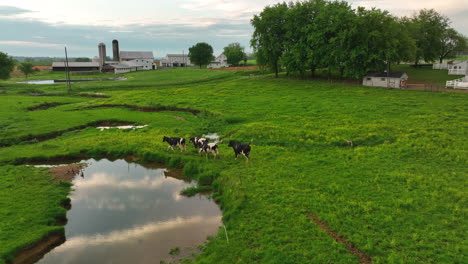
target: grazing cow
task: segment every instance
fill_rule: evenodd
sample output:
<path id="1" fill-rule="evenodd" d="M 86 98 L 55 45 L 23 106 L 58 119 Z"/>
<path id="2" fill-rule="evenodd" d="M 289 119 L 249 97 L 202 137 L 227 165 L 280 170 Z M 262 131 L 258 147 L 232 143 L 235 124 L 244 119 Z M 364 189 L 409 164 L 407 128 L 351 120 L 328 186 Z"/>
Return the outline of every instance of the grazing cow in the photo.
<path id="1" fill-rule="evenodd" d="M 185 150 L 186 145 L 185 144 L 185 140 L 184 138 L 174 137 L 168 137 L 164 136 L 163 141 L 163 142 L 167 142 L 169 145 L 168 149 L 170 148 L 174 151 L 175 151 L 173 147 L 176 146 L 177 146 L 182 150 L 180 151 Z"/>
<path id="2" fill-rule="evenodd" d="M 240 154 L 242 154 L 247 160 L 249 159 L 248 157 L 251 150 L 251 148 L 250 144 L 247 144 L 232 140 L 230 140 L 228 146 L 232 147 L 235 153 L 236 160 L 238 156 Z"/>
<path id="3" fill-rule="evenodd" d="M 206 153 L 206 157 L 208 158 L 208 153 L 212 153 L 214 155 L 215 159 L 219 153 L 218 151 L 218 147 L 217 143 L 209 143 L 208 141 L 204 141 L 203 145 L 200 148 L 199 153 L 204 152 Z"/>
<path id="4" fill-rule="evenodd" d="M 194 145 L 195 149 L 200 148 L 203 146 L 204 142 L 208 141 L 204 138 L 195 137 L 191 137 L 189 140 L 190 143 L 191 141 Z"/>

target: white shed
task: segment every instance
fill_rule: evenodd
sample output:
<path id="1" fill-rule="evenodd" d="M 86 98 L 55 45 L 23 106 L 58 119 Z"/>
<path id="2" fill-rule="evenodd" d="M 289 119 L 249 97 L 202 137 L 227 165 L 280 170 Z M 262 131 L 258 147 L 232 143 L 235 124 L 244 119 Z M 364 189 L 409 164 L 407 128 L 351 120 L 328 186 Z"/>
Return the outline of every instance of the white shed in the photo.
<path id="1" fill-rule="evenodd" d="M 368 73 L 363 79 L 363 85 L 366 86 L 382 87 L 395 88 L 406 88 L 406 83 L 408 79 L 408 75 L 406 73 L 402 72 L 389 72 L 391 73 L 383 72 L 368 72 Z"/>

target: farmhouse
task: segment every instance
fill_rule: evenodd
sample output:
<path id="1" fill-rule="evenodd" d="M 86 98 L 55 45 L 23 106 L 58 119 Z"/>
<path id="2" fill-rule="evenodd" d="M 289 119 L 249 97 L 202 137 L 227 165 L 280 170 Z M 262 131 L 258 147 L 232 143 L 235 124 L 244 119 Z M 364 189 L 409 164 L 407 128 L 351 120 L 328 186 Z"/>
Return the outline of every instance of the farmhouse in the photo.
<path id="1" fill-rule="evenodd" d="M 408 79 L 408 75 L 406 73 L 402 72 L 389 72 L 391 73 L 383 72 L 368 72 L 368 74 L 364 77 L 363 81 L 363 85 L 366 86 L 382 87 L 395 88 L 406 88 L 406 83 Z"/>
<path id="2" fill-rule="evenodd" d="M 97 71 L 101 68 L 98 62 L 69 62 L 68 65 L 69 71 Z M 65 62 L 53 62 L 52 67 L 53 71 L 66 71 L 66 67 Z"/>
<path id="3" fill-rule="evenodd" d="M 167 54 L 165 59 L 161 60 L 160 64 L 161 64 L 162 67 L 167 68 L 184 67 L 189 66 L 193 66 L 193 65 L 190 60 L 188 55 L 184 54 Z"/>
<path id="4" fill-rule="evenodd" d="M 227 57 L 222 53 L 212 62 L 206 67 L 209 68 L 216 68 L 229 67 L 229 64 L 227 62 Z"/>

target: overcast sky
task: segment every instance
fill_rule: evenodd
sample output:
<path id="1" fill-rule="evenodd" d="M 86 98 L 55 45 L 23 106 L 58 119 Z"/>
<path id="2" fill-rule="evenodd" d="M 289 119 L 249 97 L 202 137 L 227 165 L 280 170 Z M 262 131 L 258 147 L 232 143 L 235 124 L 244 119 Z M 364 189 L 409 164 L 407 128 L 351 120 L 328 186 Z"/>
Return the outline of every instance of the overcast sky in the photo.
<path id="1" fill-rule="evenodd" d="M 90 57 L 97 55 L 97 43 L 104 42 L 107 46 L 107 54 L 111 53 L 111 43 L 114 38 L 119 40 L 121 50 L 142 50 L 153 51 L 156 57 L 162 57 L 169 53 L 186 53 L 189 47 L 198 42 L 207 42 L 213 46 L 216 54 L 220 53 L 227 44 L 238 41 L 250 51 L 249 42 L 253 30 L 250 24 L 250 19 L 267 5 L 271 5 L 283 1 L 265 0 L 135 0 L 128 1 L 116 0 L 82 0 L 78 1 L 64 0 L 0 0 L 0 51 L 16 56 L 63 56 L 63 46 L 67 46 L 71 57 L 85 56 Z M 455 29 L 468 37 L 468 0 L 348 0 L 354 6 L 375 7 L 386 10 L 398 16 L 409 15 L 422 8 L 433 8 L 450 18 Z"/>

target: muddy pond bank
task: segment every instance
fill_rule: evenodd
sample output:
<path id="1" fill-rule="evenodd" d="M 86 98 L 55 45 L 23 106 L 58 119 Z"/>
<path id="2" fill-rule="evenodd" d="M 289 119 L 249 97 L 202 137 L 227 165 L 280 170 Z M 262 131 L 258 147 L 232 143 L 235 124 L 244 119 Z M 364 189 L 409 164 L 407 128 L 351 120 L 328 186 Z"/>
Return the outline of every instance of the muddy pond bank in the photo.
<path id="1" fill-rule="evenodd" d="M 161 260 L 172 261 L 198 253 L 197 246 L 204 243 L 207 237 L 216 234 L 221 223 L 221 210 L 207 195 L 200 195 L 190 198 L 180 195 L 182 189 L 196 185 L 191 179 L 184 178 L 180 170 L 165 169 L 155 163 L 142 165 L 122 160 L 110 161 L 106 159 L 98 160 L 81 160 L 78 164 L 55 166 L 48 169 L 61 180 L 68 180 L 73 171 L 78 172 L 73 180 L 74 190 L 70 196 L 71 208 L 66 215 L 68 220 L 65 226 L 65 242 L 48 253 L 36 263 L 157 263 Z M 179 253 L 175 255 L 168 254 L 176 248 Z"/>

